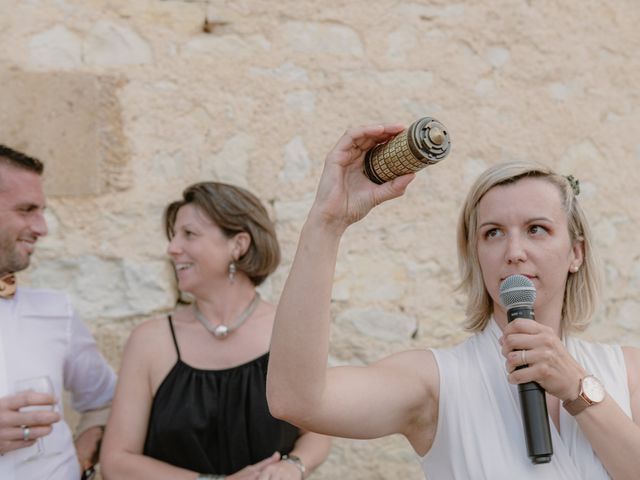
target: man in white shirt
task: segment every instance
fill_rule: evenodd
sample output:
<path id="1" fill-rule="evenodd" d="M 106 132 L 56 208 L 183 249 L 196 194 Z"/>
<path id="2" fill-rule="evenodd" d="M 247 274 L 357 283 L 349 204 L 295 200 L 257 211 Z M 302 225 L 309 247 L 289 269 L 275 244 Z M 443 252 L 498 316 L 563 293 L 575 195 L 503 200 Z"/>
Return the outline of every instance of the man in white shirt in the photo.
<path id="1" fill-rule="evenodd" d="M 14 273 L 27 268 L 37 240 L 48 233 L 44 215 L 45 203 L 41 176 L 44 165 L 39 161 L 0 144 L 0 480 L 77 480 L 95 461 L 116 381 L 115 375 L 99 352 L 95 342 L 74 311 L 67 296 L 59 291 L 16 287 Z M 83 413 L 75 442 L 69 428 L 63 420 L 62 394 L 65 389 L 71 393 L 72 408 Z M 25 391 L 17 386 L 25 379 L 47 376 L 53 386 L 54 394 Z"/>

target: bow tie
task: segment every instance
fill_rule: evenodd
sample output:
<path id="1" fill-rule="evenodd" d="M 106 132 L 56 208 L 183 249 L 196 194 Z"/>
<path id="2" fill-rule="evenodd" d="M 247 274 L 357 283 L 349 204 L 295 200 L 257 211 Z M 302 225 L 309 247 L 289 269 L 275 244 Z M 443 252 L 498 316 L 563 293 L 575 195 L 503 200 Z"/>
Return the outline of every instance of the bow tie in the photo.
<path id="1" fill-rule="evenodd" d="M 16 289 L 16 281 L 15 274 L 10 273 L 0 277 L 0 298 L 10 299 L 15 295 Z"/>

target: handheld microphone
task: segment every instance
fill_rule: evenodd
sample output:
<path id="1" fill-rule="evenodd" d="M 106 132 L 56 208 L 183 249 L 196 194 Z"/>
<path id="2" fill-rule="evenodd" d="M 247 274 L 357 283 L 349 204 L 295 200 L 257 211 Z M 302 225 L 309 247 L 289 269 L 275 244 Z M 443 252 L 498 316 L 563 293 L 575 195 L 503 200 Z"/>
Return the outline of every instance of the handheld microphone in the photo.
<path id="1" fill-rule="evenodd" d="M 416 121 L 405 130 L 386 143 L 378 145 L 367 151 L 364 162 L 364 173 L 373 183 L 381 184 L 403 175 L 416 172 L 430 165 L 437 163 L 449 154 L 451 146 L 450 138 L 443 124 L 430 117 L 425 117 Z"/>
<path id="2" fill-rule="evenodd" d="M 528 455 L 534 464 L 550 463 L 553 452 L 545 394 L 544 389 L 535 381 L 518 385 L 522 418 Z M 535 286 L 528 278 L 522 275 L 511 275 L 501 283 L 499 293 L 501 302 L 507 310 L 508 323 L 517 318 L 524 318 L 535 320 L 533 306 L 536 296 Z M 516 369 L 526 368 L 525 364 Z"/>

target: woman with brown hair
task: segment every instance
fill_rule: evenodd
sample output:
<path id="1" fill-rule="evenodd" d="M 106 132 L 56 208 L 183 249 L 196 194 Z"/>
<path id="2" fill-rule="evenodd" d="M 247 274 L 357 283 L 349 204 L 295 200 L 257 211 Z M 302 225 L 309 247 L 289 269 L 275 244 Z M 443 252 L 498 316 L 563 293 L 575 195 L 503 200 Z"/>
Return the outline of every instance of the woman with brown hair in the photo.
<path id="1" fill-rule="evenodd" d="M 328 455 L 330 438 L 303 431 L 287 423 L 273 418 L 268 411 L 265 388 L 268 357 L 275 307 L 262 300 L 256 289 L 279 264 L 280 252 L 274 227 L 264 207 L 254 195 L 240 187 L 214 182 L 204 182 L 187 187 L 181 200 L 170 203 L 165 212 L 165 230 L 169 240 L 168 253 L 175 269 L 179 290 L 194 299 L 190 304 L 178 306 L 171 314 L 143 323 L 134 330 L 125 349 L 116 395 L 105 437 L 101 462 L 107 480 L 161 479 L 184 480 L 224 478 L 231 480 L 258 479 L 299 480 L 308 476 Z"/>

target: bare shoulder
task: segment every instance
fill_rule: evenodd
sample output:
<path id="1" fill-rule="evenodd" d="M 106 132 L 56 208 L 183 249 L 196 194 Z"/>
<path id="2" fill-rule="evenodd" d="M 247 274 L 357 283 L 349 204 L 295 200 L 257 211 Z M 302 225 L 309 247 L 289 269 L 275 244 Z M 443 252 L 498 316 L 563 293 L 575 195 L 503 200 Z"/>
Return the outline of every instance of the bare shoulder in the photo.
<path id="1" fill-rule="evenodd" d="M 640 362 L 640 348 L 636 347 L 627 346 L 623 346 L 622 349 L 623 352 L 625 357 L 625 360 L 630 360 L 633 362 Z"/>
<path id="2" fill-rule="evenodd" d="M 156 357 L 161 352 L 172 346 L 170 327 L 166 316 L 159 316 L 154 318 L 147 320 L 136 326 L 132 331 L 127 341 L 125 348 L 125 357 L 133 357 L 139 360 L 150 357 Z"/>
<path id="3" fill-rule="evenodd" d="M 414 349 L 392 354 L 376 363 L 381 366 L 387 366 L 391 368 L 400 368 L 406 371 L 412 372 L 426 380 L 430 379 L 435 374 L 437 380 L 437 364 L 432 351 L 427 349 Z"/>
<path id="4" fill-rule="evenodd" d="M 168 321 L 167 316 L 158 316 L 143 322 L 136 326 L 132 331 L 129 338 L 129 342 L 138 343 L 150 343 L 149 341 L 165 335 L 170 332 L 169 322 Z"/>
<path id="5" fill-rule="evenodd" d="M 419 401 L 416 407 L 421 409 L 425 403 L 430 404 L 439 398 L 439 373 L 437 363 L 434 355 L 431 350 L 423 349 L 415 349 L 394 354 L 374 364 L 376 368 L 389 370 L 399 376 L 406 378 L 411 383 L 411 388 L 415 390 L 414 395 Z"/>
<path id="6" fill-rule="evenodd" d="M 166 316 L 160 316 L 146 321 L 135 327 L 131 333 L 125 347 L 120 370 L 120 377 L 125 376 L 130 379 L 145 379 L 144 384 L 148 386 L 150 394 L 154 394 L 161 382 L 176 362 L 178 357 L 172 338 L 169 323 Z"/>
<path id="7" fill-rule="evenodd" d="M 429 451 L 435 437 L 439 411 L 439 372 L 436 358 L 431 350 L 421 349 L 406 351 L 390 356 L 378 363 L 383 368 L 392 369 L 398 377 L 406 377 L 407 383 L 402 386 L 403 394 L 406 398 L 411 399 L 410 403 L 405 405 L 406 411 L 403 433 L 417 452 L 422 455 Z"/>

